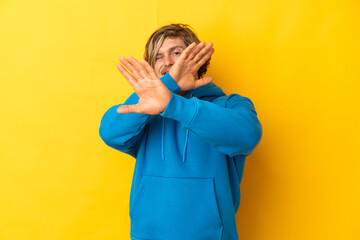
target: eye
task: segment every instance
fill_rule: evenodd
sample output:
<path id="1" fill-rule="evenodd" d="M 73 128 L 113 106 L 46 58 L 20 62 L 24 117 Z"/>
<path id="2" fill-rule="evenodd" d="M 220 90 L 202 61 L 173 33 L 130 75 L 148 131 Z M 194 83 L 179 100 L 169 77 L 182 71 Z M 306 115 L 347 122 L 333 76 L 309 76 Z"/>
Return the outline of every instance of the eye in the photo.
<path id="1" fill-rule="evenodd" d="M 176 56 L 181 54 L 181 52 L 180 51 L 176 51 L 172 54 L 176 55 Z"/>
<path id="2" fill-rule="evenodd" d="M 158 61 L 162 59 L 162 56 L 157 56 L 155 59 L 155 61 Z"/>

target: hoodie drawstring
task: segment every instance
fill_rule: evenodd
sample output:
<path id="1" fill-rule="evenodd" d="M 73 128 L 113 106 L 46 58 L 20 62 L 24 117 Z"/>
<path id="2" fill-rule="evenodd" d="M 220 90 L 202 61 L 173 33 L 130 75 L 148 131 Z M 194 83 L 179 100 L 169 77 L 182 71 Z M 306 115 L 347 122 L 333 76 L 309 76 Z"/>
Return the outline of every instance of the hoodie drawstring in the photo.
<path id="1" fill-rule="evenodd" d="M 184 145 L 183 154 L 183 161 L 185 164 L 186 158 L 186 154 L 188 142 L 189 131 L 190 130 L 186 129 L 186 136 Z M 194 92 L 192 91 L 190 95 L 190 98 L 193 97 Z"/>
<path id="2" fill-rule="evenodd" d="M 186 153 L 188 140 L 189 132 L 188 128 L 186 131 L 186 136 L 183 152 L 183 161 L 185 164 L 186 158 Z"/>
<path id="3" fill-rule="evenodd" d="M 165 137 L 165 118 L 163 117 L 162 132 L 162 160 L 165 160 L 165 156 L 164 147 L 165 149 L 164 143 L 165 139 L 164 141 Z"/>
<path id="4" fill-rule="evenodd" d="M 162 160 L 165 160 L 165 119 L 163 116 L 162 131 Z M 186 161 L 186 155 L 188 142 L 189 136 L 189 131 L 190 130 L 186 129 L 186 134 L 184 146 L 183 153 L 182 161 L 185 163 Z M 192 91 L 190 95 L 190 98 L 193 97 L 194 92 Z"/>

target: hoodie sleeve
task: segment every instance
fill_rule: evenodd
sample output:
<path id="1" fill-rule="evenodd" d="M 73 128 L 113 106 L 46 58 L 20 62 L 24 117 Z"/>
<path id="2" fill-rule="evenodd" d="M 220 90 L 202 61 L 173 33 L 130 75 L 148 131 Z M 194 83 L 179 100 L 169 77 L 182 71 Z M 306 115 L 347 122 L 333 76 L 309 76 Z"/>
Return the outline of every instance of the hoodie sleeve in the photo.
<path id="1" fill-rule="evenodd" d="M 100 124 L 99 132 L 100 136 L 105 143 L 109 146 L 113 148 L 128 154 L 136 158 L 138 148 L 142 137 L 144 133 L 145 126 L 152 116 L 147 114 L 130 113 L 126 114 L 121 114 L 117 113 L 117 108 L 122 105 L 130 105 L 138 103 L 139 98 L 135 92 L 122 104 L 119 104 L 112 107 L 108 110 L 106 112 L 102 118 Z M 162 82 L 166 85 L 171 92 L 180 92 L 181 90 L 177 84 L 170 75 L 168 72 L 166 75 L 160 78 Z"/>
<path id="2" fill-rule="evenodd" d="M 193 97 L 189 99 L 183 97 L 172 93 L 171 98 L 165 110 L 160 115 L 180 122 L 183 127 L 188 129 L 193 132 L 220 151 L 232 157 L 238 155 L 250 155 L 259 143 L 262 136 L 262 127 L 259 121 L 253 104 L 250 99 L 241 96 L 237 94 L 228 95 L 226 107 L 221 107 L 211 102 L 206 101 Z"/>

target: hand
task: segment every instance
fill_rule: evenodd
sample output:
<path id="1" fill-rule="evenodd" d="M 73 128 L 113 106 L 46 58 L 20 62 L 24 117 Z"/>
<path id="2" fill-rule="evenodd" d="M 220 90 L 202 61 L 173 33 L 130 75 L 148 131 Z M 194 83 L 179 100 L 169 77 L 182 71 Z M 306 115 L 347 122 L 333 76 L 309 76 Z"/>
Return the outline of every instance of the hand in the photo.
<path id="1" fill-rule="evenodd" d="M 132 105 L 124 105 L 120 106 L 117 110 L 118 113 L 142 113 L 146 114 L 155 115 L 159 114 L 164 111 L 171 97 L 171 93 L 168 89 L 156 75 L 154 70 L 145 60 L 141 59 L 140 63 L 135 59 L 129 55 L 128 60 L 122 57 L 120 59 L 121 63 L 133 73 L 131 75 L 120 63 L 117 66 L 119 70 L 133 88 L 137 94 L 139 98 L 138 104 Z"/>
<path id="2" fill-rule="evenodd" d="M 202 42 L 197 45 L 194 43 L 190 44 L 181 54 L 175 63 L 169 71 L 170 76 L 175 80 L 182 91 L 192 90 L 207 84 L 212 81 L 212 77 L 206 77 L 199 79 L 197 73 L 201 66 L 210 58 L 214 51 L 212 42 L 205 46 L 205 42 Z"/>

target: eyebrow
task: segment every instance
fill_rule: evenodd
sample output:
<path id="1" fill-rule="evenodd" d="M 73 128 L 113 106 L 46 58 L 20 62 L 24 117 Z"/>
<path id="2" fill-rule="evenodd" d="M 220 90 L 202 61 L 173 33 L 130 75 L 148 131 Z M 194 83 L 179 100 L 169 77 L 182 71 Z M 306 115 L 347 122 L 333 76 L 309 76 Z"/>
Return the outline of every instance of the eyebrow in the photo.
<path id="1" fill-rule="evenodd" d="M 183 48 L 185 47 L 178 45 L 176 46 L 174 46 L 170 48 L 169 49 L 170 52 L 177 48 L 185 49 Z M 157 52 L 157 56 L 162 54 L 158 53 Z"/>

